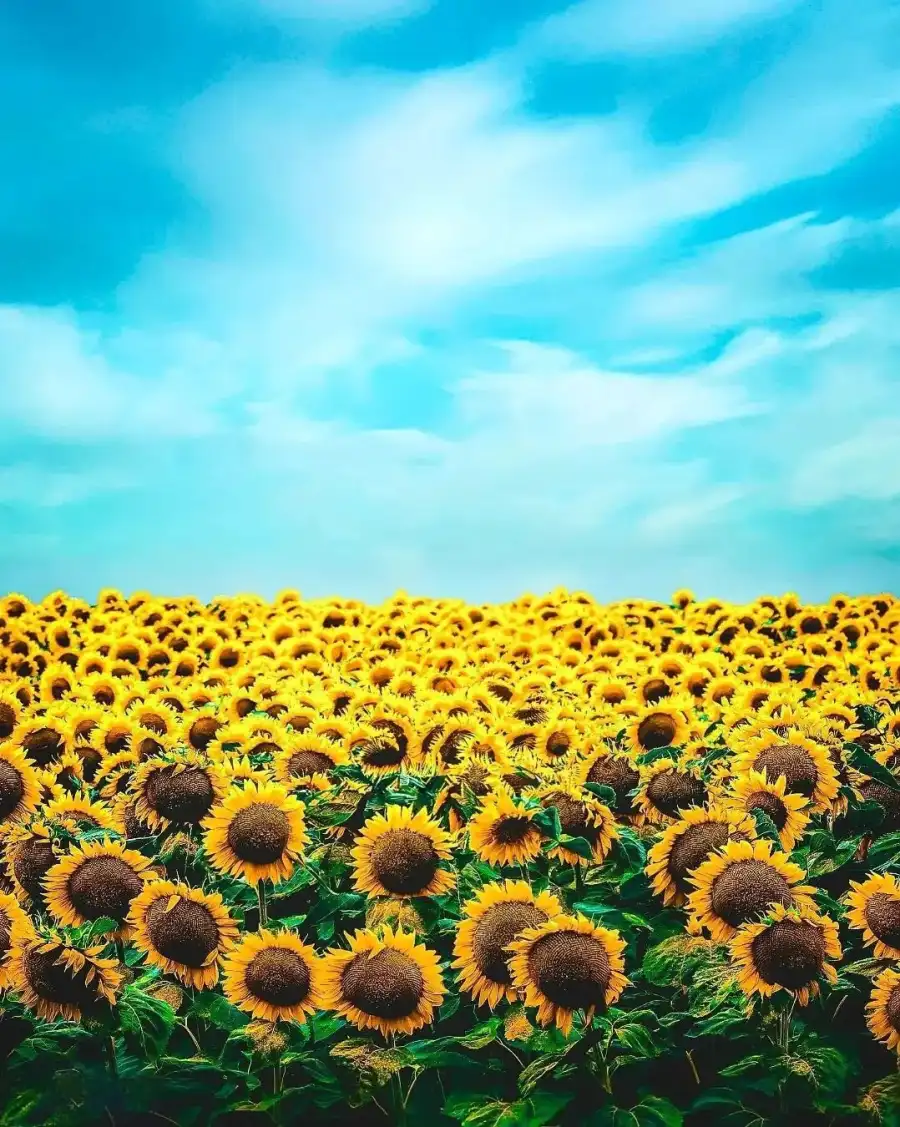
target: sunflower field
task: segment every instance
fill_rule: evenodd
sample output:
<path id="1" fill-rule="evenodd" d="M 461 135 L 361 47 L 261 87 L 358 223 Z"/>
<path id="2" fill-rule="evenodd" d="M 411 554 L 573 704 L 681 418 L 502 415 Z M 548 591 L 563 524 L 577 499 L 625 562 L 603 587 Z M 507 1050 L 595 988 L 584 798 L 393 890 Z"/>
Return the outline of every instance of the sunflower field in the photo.
<path id="1" fill-rule="evenodd" d="M 605 606 L 566 590 L 492 607 L 398 595 L 380 606 L 282 593 L 271 604 L 251 595 L 202 602 L 104 590 L 93 605 L 57 592 L 36 604 L 17 594 L 0 598 L 0 1127 L 162 1127 L 420 1124 L 448 1127 L 756 1127 L 763 1124 L 900 1124 L 900 599 L 839 596 L 815 607 L 785 595 L 738 606 L 677 592 L 669 604 L 635 600 Z"/>

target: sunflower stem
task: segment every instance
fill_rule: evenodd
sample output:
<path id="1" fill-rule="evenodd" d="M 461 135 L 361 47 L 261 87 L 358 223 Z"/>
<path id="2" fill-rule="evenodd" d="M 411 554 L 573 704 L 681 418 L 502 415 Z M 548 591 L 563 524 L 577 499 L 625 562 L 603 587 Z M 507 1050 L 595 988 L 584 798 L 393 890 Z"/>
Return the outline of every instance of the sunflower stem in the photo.
<path id="1" fill-rule="evenodd" d="M 115 1043 L 113 1036 L 109 1036 L 106 1043 L 107 1057 L 111 1076 L 116 1080 L 118 1079 L 118 1068 Z"/>
<path id="2" fill-rule="evenodd" d="M 258 931 L 268 926 L 268 915 L 265 885 L 265 881 L 262 880 L 257 883 L 257 892 L 259 911 Z"/>

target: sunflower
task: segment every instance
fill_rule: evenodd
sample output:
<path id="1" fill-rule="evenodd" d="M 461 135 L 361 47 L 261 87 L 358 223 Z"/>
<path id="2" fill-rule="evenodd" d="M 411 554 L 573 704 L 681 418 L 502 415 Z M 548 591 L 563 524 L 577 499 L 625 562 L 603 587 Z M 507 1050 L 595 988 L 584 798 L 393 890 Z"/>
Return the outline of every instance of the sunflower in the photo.
<path id="1" fill-rule="evenodd" d="M 460 972 L 460 986 L 480 1005 L 488 1005 L 492 1010 L 502 999 L 512 1002 L 517 996 L 510 973 L 508 947 L 527 928 L 537 927 L 562 913 L 563 908 L 559 900 L 549 892 L 535 893 L 525 881 L 506 881 L 488 885 L 462 907 L 463 919 L 457 929 L 453 951 L 455 958 L 452 967 Z"/>
<path id="2" fill-rule="evenodd" d="M 570 864 L 577 865 L 591 863 L 599 864 L 604 860 L 618 834 L 613 813 L 607 806 L 571 782 L 567 781 L 544 789 L 540 796 L 543 807 L 557 810 L 562 833 L 587 840 L 591 846 L 592 854 L 590 860 L 561 845 L 553 848 L 548 855 Z"/>
<path id="3" fill-rule="evenodd" d="M 126 750 L 118 753 L 104 755 L 100 761 L 94 781 L 94 786 L 105 800 L 112 802 L 118 795 L 126 793 L 130 788 L 133 775 L 139 760 L 134 752 Z"/>
<path id="4" fill-rule="evenodd" d="M 707 788 L 695 767 L 687 765 L 687 761 L 663 757 L 641 769 L 637 803 L 639 815 L 648 822 L 655 823 L 677 818 L 687 809 L 701 806 L 707 801 Z"/>
<path id="5" fill-rule="evenodd" d="M 9 989 L 18 995 L 24 1005 L 42 1019 L 50 1021 L 60 1018 L 76 1022 L 84 1015 L 97 1015 L 106 1007 L 115 1005 L 117 993 L 124 979 L 116 960 L 100 957 L 103 946 L 94 946 L 82 951 L 58 936 L 33 935 L 21 939 L 9 952 L 6 971 Z"/>
<path id="6" fill-rule="evenodd" d="M 873 946 L 875 958 L 900 959 L 900 880 L 888 874 L 873 874 L 863 882 L 850 882 L 851 891 L 846 895 L 846 903 L 850 909 L 847 919 L 850 925 L 862 931 L 865 944 Z"/>
<path id="7" fill-rule="evenodd" d="M 13 889 L 24 905 L 44 909 L 43 878 L 56 862 L 60 854 L 53 840 L 50 826 L 45 822 L 33 817 L 26 823 L 17 823 L 7 828 L 3 840 L 3 857 L 6 869 L 12 881 Z"/>
<path id="8" fill-rule="evenodd" d="M 66 726 L 62 721 L 53 719 L 48 716 L 42 716 L 21 724 L 16 729 L 16 742 L 30 761 L 39 768 L 45 767 L 62 754 L 66 745 Z"/>
<path id="9" fill-rule="evenodd" d="M 210 711 L 199 716 L 188 714 L 182 719 L 182 734 L 184 739 L 195 751 L 202 752 L 206 751 L 209 745 L 223 725 L 222 721 Z"/>
<path id="10" fill-rule="evenodd" d="M 747 774 L 751 769 L 762 772 L 770 782 L 775 782 L 780 776 L 784 776 L 788 792 L 802 795 L 810 801 L 810 813 L 819 813 L 827 810 L 838 796 L 840 782 L 834 766 L 825 748 L 802 733 L 788 730 L 786 736 L 773 731 L 749 740 L 745 749 L 736 756 L 733 765 L 735 775 Z"/>
<path id="11" fill-rule="evenodd" d="M 752 815 L 754 811 L 761 811 L 771 819 L 777 830 L 782 847 L 786 852 L 790 852 L 802 836 L 809 822 L 808 800 L 801 795 L 788 791 L 785 776 L 779 776 L 774 782 L 770 782 L 764 772 L 751 770 L 747 774 L 736 776 L 725 799 L 738 810 Z"/>
<path id="12" fill-rule="evenodd" d="M 76 835 L 81 828 L 116 830 L 115 818 L 106 804 L 98 801 L 93 801 L 79 794 L 69 795 L 60 788 L 54 788 L 51 799 L 43 805 L 41 816 L 46 822 L 58 825 Z"/>
<path id="13" fill-rule="evenodd" d="M 680 820 L 666 828 L 661 838 L 649 851 L 646 870 L 654 892 L 661 896 L 666 906 L 682 906 L 692 891 L 689 881 L 690 876 L 714 851 L 722 848 L 731 840 L 753 838 L 756 834 L 756 826 L 748 816 L 714 804 L 708 809 L 691 808 L 683 811 Z"/>
<path id="14" fill-rule="evenodd" d="M 584 783 L 592 783 L 611 788 L 616 796 L 612 809 L 618 816 L 627 817 L 634 813 L 633 793 L 639 787 L 640 775 L 638 768 L 627 755 L 611 751 L 603 751 L 583 761 L 581 778 Z"/>
<path id="15" fill-rule="evenodd" d="M 617 932 L 597 926 L 584 916 L 559 915 L 535 927 L 528 928 L 509 946 L 511 975 L 514 987 L 523 992 L 526 1006 L 538 1008 L 537 1021 L 542 1027 L 555 1023 L 566 1037 L 570 1033 L 576 1011 L 583 1011 L 589 1019 L 597 1010 L 602 1011 L 617 1000 L 628 983 L 624 973 L 624 942 Z"/>
<path id="16" fill-rule="evenodd" d="M 294 737 L 289 744 L 274 757 L 272 767 L 275 778 L 286 786 L 291 787 L 317 776 L 328 776 L 334 769 L 347 761 L 348 756 L 346 751 L 323 736 L 312 733 L 307 733 Z"/>
<path id="17" fill-rule="evenodd" d="M 886 969 L 874 981 L 874 988 L 869 1002 L 866 1007 L 868 1029 L 877 1039 L 885 1042 L 889 1048 L 900 1052 L 900 971 L 893 969 Z"/>
<path id="18" fill-rule="evenodd" d="M 528 863 L 540 854 L 544 836 L 534 820 L 535 810 L 511 796 L 508 791 L 499 790 L 496 794 L 487 798 L 469 822 L 468 829 L 470 848 L 483 860 L 491 864 L 507 865 Z"/>
<path id="19" fill-rule="evenodd" d="M 200 824 L 221 797 L 221 785 L 204 757 L 197 752 L 186 752 L 170 757 L 153 757 L 140 764 L 133 774 L 132 793 L 135 797 L 135 810 L 140 819 L 156 831 L 174 826 L 181 827 Z"/>
<path id="20" fill-rule="evenodd" d="M 30 763 L 21 749 L 9 744 L 0 746 L 0 825 L 21 821 L 36 809 L 41 799 L 40 779 L 37 769 Z"/>
<path id="21" fill-rule="evenodd" d="M 8 956 L 11 949 L 34 935 L 34 928 L 31 920 L 21 907 L 17 899 L 13 894 L 0 891 L 0 991 L 8 985 L 7 966 Z"/>
<path id="22" fill-rule="evenodd" d="M 73 848 L 49 870 L 44 880 L 45 897 L 48 909 L 62 926 L 75 927 L 106 917 L 117 922 L 121 934 L 132 902 L 150 877 L 150 862 L 138 852 L 126 848 L 118 841 L 86 842 Z"/>
<path id="23" fill-rule="evenodd" d="M 757 994 L 768 997 L 781 989 L 789 992 L 802 1007 L 819 993 L 819 976 L 834 984 L 837 980 L 837 972 L 827 959 L 841 959 L 842 952 L 838 937 L 837 925 L 812 907 L 804 906 L 787 907 L 776 903 L 762 921 L 742 925 L 730 944 L 731 956 L 739 968 L 738 985 L 748 997 Z"/>
<path id="24" fill-rule="evenodd" d="M 786 906 L 813 906 L 810 896 L 815 890 L 810 886 L 798 884 L 804 877 L 803 870 L 780 852 L 776 852 L 770 839 L 755 841 L 732 841 L 702 863 L 688 880 L 695 890 L 689 895 L 687 903 L 695 923 L 708 929 L 714 940 L 721 942 L 731 939 L 741 925 L 759 918 L 777 903 Z"/>
<path id="25" fill-rule="evenodd" d="M 38 772 L 41 786 L 42 798 L 50 798 L 58 789 L 70 794 L 77 794 L 82 788 L 84 780 L 84 761 L 79 753 L 72 749 L 67 749 L 62 756 Z"/>
<path id="26" fill-rule="evenodd" d="M 352 851 L 354 862 L 354 888 L 369 895 L 402 898 L 441 895 L 453 887 L 454 877 L 440 867 L 451 855 L 451 837 L 422 810 L 414 813 L 406 806 L 389 806 L 385 814 L 375 815 L 365 823 Z"/>
<path id="27" fill-rule="evenodd" d="M 0 688 L 0 741 L 8 740 L 14 733 L 23 713 L 23 706 L 14 692 L 7 688 Z"/>
<path id="28" fill-rule="evenodd" d="M 225 957 L 222 965 L 224 994 L 232 1003 L 255 1019 L 272 1023 L 279 1021 L 294 1021 L 305 1023 L 306 1017 L 322 1007 L 321 976 L 321 962 L 314 950 L 293 933 L 264 930 L 257 933 L 245 935 Z"/>
<path id="29" fill-rule="evenodd" d="M 219 979 L 219 957 L 231 948 L 237 937 L 238 929 L 219 894 L 209 894 L 181 883 L 174 883 L 167 880 L 155 880 L 146 884 L 142 892 L 132 900 L 127 922 L 133 929 L 132 936 L 134 944 L 143 951 L 149 963 L 176 977 L 185 984 L 200 989 L 213 987 Z"/>
<path id="30" fill-rule="evenodd" d="M 234 786 L 203 822 L 204 846 L 212 864 L 220 871 L 254 884 L 267 880 L 277 884 L 291 876 L 297 860 L 308 841 L 305 825 L 303 803 L 277 783 L 248 781 L 242 786 Z"/>
<path id="31" fill-rule="evenodd" d="M 379 936 L 370 930 L 358 930 L 349 939 L 349 951 L 333 950 L 323 960 L 323 986 L 324 1004 L 361 1030 L 374 1029 L 384 1035 L 414 1032 L 431 1021 L 435 1010 L 443 1001 L 445 990 L 437 954 L 417 942 L 413 934 L 384 927 Z"/>

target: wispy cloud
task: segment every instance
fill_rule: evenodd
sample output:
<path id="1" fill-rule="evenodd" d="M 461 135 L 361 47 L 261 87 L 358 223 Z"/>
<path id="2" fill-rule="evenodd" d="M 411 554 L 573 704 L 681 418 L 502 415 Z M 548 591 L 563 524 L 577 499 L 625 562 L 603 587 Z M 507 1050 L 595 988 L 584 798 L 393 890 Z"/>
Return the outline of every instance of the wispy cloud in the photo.
<path id="1" fill-rule="evenodd" d="M 0 429 L 17 440 L 79 445 L 85 456 L 74 469 L 12 459 L 0 486 L 13 510 L 44 504 L 47 535 L 64 528 L 65 512 L 115 495 L 123 462 L 138 514 L 171 523 L 192 546 L 182 572 L 166 560 L 173 583 L 340 588 L 374 597 L 400 585 L 488 598 L 563 581 L 607 594 L 710 581 L 726 594 L 753 587 L 752 560 L 769 551 L 772 576 L 792 587 L 862 574 L 866 544 L 817 573 L 808 544 L 783 532 L 850 496 L 878 505 L 900 493 L 892 450 L 900 313 L 890 278 L 864 297 L 845 282 L 849 251 L 881 254 L 896 234 L 896 217 L 828 208 L 828 176 L 865 147 L 900 101 L 900 72 L 886 49 L 898 13 L 886 0 L 815 5 L 761 0 L 573 4 L 550 20 L 521 26 L 513 46 L 465 65 L 418 69 L 385 65 L 354 66 L 349 35 L 384 22 L 436 11 L 446 0 L 268 0 L 251 11 L 234 0 L 224 12 L 230 21 L 299 29 L 263 59 L 250 56 L 178 106 L 166 131 L 145 107 L 135 136 L 192 202 L 189 216 L 163 231 L 99 309 L 10 301 L 0 308 Z M 655 139 L 651 124 L 679 55 L 741 43 L 729 99 L 707 106 L 707 126 L 676 145 Z M 534 80 L 547 63 L 613 59 L 611 108 L 602 113 L 549 114 L 535 98 Z M 117 506 L 98 503 L 102 557 L 141 585 L 155 586 L 146 544 Z M 754 35 L 780 28 L 784 49 L 751 60 Z M 243 547 L 224 557 L 210 546 L 234 533 L 237 510 Z M 86 548 L 76 565 L 86 584 L 97 576 Z M 35 574 L 62 586 L 67 577 L 41 561 Z M 14 576 L 29 574 L 36 557 L 24 548 Z M 389 408 L 367 418 L 367 388 Z M 637 81 L 650 65 L 661 89 Z"/>
<path id="2" fill-rule="evenodd" d="M 748 24 L 785 14 L 798 7 L 802 0 L 730 0 L 726 3 L 719 0 L 582 0 L 546 20 L 536 34 L 541 49 L 560 52 L 578 58 L 622 53 L 642 55 L 658 52 L 666 53 L 702 47 L 724 35 L 745 30 Z"/>

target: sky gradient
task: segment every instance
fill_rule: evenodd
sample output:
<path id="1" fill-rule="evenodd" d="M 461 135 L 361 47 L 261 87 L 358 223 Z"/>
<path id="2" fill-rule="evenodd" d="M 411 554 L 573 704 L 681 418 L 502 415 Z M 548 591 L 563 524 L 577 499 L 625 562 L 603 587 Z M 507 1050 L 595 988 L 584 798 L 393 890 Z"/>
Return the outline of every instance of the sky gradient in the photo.
<path id="1" fill-rule="evenodd" d="M 397 589 L 484 602 L 568 585 L 603 600 L 666 597 L 678 586 L 734 600 L 791 590 L 812 601 L 840 592 L 900 591 L 900 9 L 890 0 L 412 0 L 13 0 L 0 11 L 0 153 L 0 587 L 37 598 L 58 587 L 90 599 L 104 586 L 201 596 L 296 587 L 310 598 L 332 594 L 379 601 Z"/>

